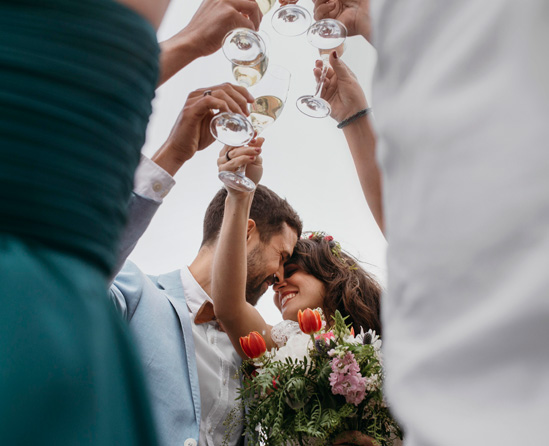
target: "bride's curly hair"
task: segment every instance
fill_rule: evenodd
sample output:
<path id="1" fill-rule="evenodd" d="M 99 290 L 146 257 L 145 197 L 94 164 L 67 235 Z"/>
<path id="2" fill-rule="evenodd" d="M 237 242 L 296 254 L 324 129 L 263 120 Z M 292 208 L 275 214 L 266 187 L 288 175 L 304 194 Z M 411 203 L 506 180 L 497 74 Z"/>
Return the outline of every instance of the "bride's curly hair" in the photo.
<path id="1" fill-rule="evenodd" d="M 380 316 L 380 300 L 382 288 L 374 277 L 360 266 L 358 260 L 342 250 L 340 246 L 333 238 L 322 233 L 313 233 L 307 238 L 303 238 L 298 241 L 293 254 L 288 263 L 297 265 L 302 270 L 324 283 L 325 292 L 323 309 L 328 324 L 337 309 L 344 317 L 348 315 L 347 323 L 351 323 L 356 333 L 360 332 L 361 327 L 366 331 L 370 329 L 375 330 L 377 334 L 382 335 L 382 330 Z"/>

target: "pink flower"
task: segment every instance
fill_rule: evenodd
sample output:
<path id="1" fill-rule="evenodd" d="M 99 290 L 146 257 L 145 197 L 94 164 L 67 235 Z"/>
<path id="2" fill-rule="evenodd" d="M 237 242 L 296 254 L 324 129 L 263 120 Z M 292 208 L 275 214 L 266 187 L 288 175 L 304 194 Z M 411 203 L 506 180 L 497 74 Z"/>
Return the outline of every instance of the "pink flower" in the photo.
<path id="1" fill-rule="evenodd" d="M 330 339 L 335 339 L 335 337 L 334 333 L 330 331 L 331 332 L 322 333 L 315 336 L 315 340 L 323 339 L 327 344 Z"/>
<path id="2" fill-rule="evenodd" d="M 336 356 L 332 359 L 331 363 L 332 373 L 330 374 L 329 381 L 332 388 L 332 393 L 335 395 L 339 394 L 345 396 L 346 402 L 352 404 L 358 405 L 363 401 L 366 395 L 366 390 L 367 380 L 360 373 L 360 368 L 352 352 L 347 352 L 342 357 Z"/>

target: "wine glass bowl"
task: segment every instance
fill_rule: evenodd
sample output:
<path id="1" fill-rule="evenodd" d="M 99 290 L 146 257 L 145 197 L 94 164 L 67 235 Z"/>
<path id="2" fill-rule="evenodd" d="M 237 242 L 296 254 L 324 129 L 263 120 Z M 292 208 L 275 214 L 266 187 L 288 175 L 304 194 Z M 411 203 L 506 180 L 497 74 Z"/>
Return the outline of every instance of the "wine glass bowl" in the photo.
<path id="1" fill-rule="evenodd" d="M 261 35 L 249 29 L 243 28 L 237 28 L 226 35 L 223 42 L 222 49 L 225 56 L 232 64 L 233 75 L 238 84 L 245 87 L 249 87 L 259 82 L 266 70 L 268 65 L 268 59 L 266 55 L 266 45 L 264 40 Z"/>
<path id="2" fill-rule="evenodd" d="M 253 127 L 257 134 L 261 133 L 274 122 L 281 114 L 286 100 L 291 78 L 291 73 L 285 68 L 279 65 L 271 65 L 264 78 L 261 84 L 253 88 L 252 92 L 255 98 L 254 102 L 250 106 L 250 118 Z"/>
<path id="3" fill-rule="evenodd" d="M 259 34 L 247 28 L 237 28 L 227 34 L 223 40 L 222 49 L 227 59 L 231 61 L 241 61 L 245 63 L 249 63 L 258 59 L 261 55 L 265 55 L 266 49 L 265 42 Z"/>
<path id="4" fill-rule="evenodd" d="M 318 49 L 325 50 L 334 49 L 340 46 L 345 40 L 347 36 L 347 30 L 344 24 L 334 19 L 324 19 L 316 22 L 308 29 L 307 38 L 310 44 Z"/>
<path id="5" fill-rule="evenodd" d="M 308 10 L 300 6 L 293 4 L 288 4 L 275 11 L 271 19 L 271 23 L 273 27 L 279 34 L 287 36 L 296 36 L 302 34 L 307 31 L 312 21 L 311 15 Z"/>

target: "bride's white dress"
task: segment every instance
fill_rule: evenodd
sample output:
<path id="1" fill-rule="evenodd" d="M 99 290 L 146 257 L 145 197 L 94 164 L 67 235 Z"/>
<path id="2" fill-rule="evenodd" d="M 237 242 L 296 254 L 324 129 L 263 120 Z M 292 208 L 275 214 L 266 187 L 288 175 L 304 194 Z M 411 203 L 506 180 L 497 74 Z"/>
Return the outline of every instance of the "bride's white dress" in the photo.
<path id="1" fill-rule="evenodd" d="M 283 321 L 273 326 L 271 332 L 271 338 L 279 348 L 284 346 L 291 337 L 295 335 L 302 334 L 302 332 L 299 326 L 298 322 L 290 320 L 283 320 Z"/>

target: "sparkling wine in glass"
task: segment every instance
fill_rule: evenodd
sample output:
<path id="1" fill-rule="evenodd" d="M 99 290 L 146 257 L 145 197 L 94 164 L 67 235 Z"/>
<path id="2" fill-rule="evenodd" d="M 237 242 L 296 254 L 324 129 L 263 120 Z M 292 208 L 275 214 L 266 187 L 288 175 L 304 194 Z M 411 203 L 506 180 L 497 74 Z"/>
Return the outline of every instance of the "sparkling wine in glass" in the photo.
<path id="1" fill-rule="evenodd" d="M 267 70 L 268 64 L 268 59 L 265 54 L 256 61 L 249 63 L 243 63 L 240 61 L 232 61 L 232 67 L 233 75 L 238 84 L 247 88 L 252 86 L 259 82 Z"/>
<path id="2" fill-rule="evenodd" d="M 264 73 L 268 64 L 265 42 L 259 34 L 249 29 L 243 28 L 238 28 L 225 35 L 222 47 L 224 54 L 233 66 L 233 73 L 237 81 L 241 85 L 248 87 L 257 83 Z M 251 123 L 244 115 L 228 112 L 216 114 L 212 120 L 210 126 L 211 133 L 217 140 L 226 145 L 235 147 L 247 144 L 254 137 L 254 131 Z"/>
<path id="3" fill-rule="evenodd" d="M 275 5 L 276 1 L 277 0 L 255 0 L 258 5 L 263 15 L 267 14 L 268 11 Z"/>
<path id="4" fill-rule="evenodd" d="M 262 96 L 255 99 L 254 103 L 250 106 L 250 119 L 253 127 L 257 134 L 261 133 L 275 121 L 280 115 L 284 106 L 284 102 L 279 98 L 275 96 Z"/>
<path id="5" fill-rule="evenodd" d="M 320 118 L 326 117 L 330 114 L 331 110 L 329 103 L 320 97 L 323 86 L 329 66 L 329 56 L 332 51 L 336 50 L 339 56 L 343 52 L 344 44 L 347 35 L 347 31 L 344 25 L 340 22 L 334 19 L 323 19 L 313 24 L 309 29 L 307 35 L 309 43 L 319 49 L 323 65 L 319 82 L 316 91 L 314 95 L 304 95 L 297 99 L 296 105 L 301 112 L 311 117 Z"/>
<path id="6" fill-rule="evenodd" d="M 283 109 L 286 100 L 291 78 L 291 73 L 285 68 L 279 65 L 272 65 L 266 75 L 261 84 L 253 88 L 251 91 L 255 98 L 254 102 L 250 107 L 250 118 L 253 127 L 257 134 L 261 133 L 279 117 Z"/>
<path id="7" fill-rule="evenodd" d="M 275 65 L 271 65 L 266 73 L 264 78 L 261 83 L 252 89 L 255 100 L 250 106 L 250 118 L 251 124 L 256 133 L 260 134 L 280 116 L 287 96 L 291 75 L 289 71 L 281 66 Z M 241 190 L 250 191 L 255 189 L 255 184 L 245 176 L 245 166 L 240 166 L 236 172 L 224 171 L 219 172 L 219 178 L 226 184 L 231 187 Z"/>
<path id="8" fill-rule="evenodd" d="M 287 36 L 296 36 L 302 34 L 307 31 L 312 21 L 311 15 L 307 9 L 296 4 L 288 4 L 283 6 L 274 12 L 271 21 L 272 26 L 279 34 Z"/>
<path id="9" fill-rule="evenodd" d="M 222 47 L 224 55 L 231 62 L 232 66 L 233 75 L 239 84 L 248 88 L 257 83 L 262 77 L 266 71 L 268 66 L 268 60 L 265 41 L 260 34 L 252 30 L 244 28 L 237 28 L 226 35 L 224 39 Z"/>
<path id="10" fill-rule="evenodd" d="M 244 28 L 237 28 L 226 35 L 223 42 L 222 49 L 225 56 L 231 62 L 233 74 L 238 83 L 243 86 L 248 87 L 256 84 L 264 75 L 268 65 L 265 42 L 260 35 L 252 30 Z M 212 119 L 210 127 L 213 136 L 224 144 L 234 147 L 244 145 L 251 141 L 254 136 L 254 130 L 251 122 L 245 117 L 239 114 L 231 113 L 221 113 Z M 241 167 L 235 172 L 220 172 L 219 177 L 225 184 L 239 190 L 251 191 L 255 189 L 255 183 L 244 175 L 245 168 Z"/>

